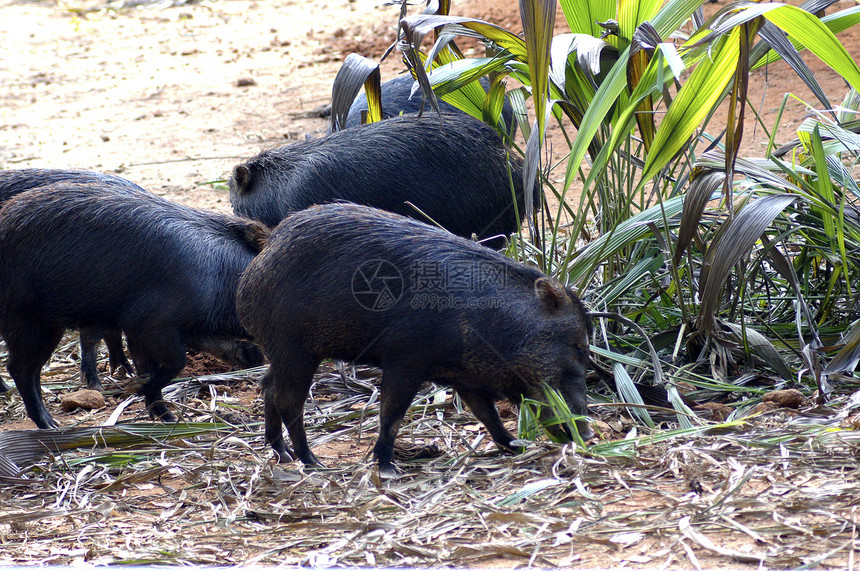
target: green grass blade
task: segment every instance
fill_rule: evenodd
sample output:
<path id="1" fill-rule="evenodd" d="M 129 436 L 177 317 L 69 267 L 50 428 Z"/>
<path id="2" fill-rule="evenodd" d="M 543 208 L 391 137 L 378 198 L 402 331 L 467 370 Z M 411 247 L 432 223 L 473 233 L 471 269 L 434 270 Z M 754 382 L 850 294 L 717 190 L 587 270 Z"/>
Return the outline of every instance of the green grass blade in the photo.
<path id="1" fill-rule="evenodd" d="M 677 32 L 696 10 L 704 4 L 706 0 L 669 0 L 658 12 L 651 20 L 651 23 L 662 38 L 667 39 L 669 35 Z"/>
<path id="2" fill-rule="evenodd" d="M 532 221 L 534 187 L 549 114 L 548 109 L 550 54 L 556 10 L 556 0 L 520 0 L 520 9 L 527 51 L 527 58 L 531 82 L 532 97 L 536 120 L 536 128 L 531 133 L 526 146 L 524 176 L 524 193 L 526 197 L 526 219 Z"/>
<path id="3" fill-rule="evenodd" d="M 591 104 L 587 107 L 569 156 L 563 191 L 564 195 L 577 175 L 580 166 L 591 144 L 607 117 L 612 107 L 624 90 L 627 84 L 626 67 L 629 56 L 629 50 L 625 50 L 611 69 L 596 93 Z"/>

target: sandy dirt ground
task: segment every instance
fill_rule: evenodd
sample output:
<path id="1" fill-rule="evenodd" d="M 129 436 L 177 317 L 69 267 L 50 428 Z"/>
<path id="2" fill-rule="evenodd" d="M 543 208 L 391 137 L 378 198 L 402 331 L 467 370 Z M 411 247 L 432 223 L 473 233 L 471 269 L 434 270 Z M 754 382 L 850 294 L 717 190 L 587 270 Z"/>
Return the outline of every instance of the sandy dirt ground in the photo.
<path id="1" fill-rule="evenodd" d="M 224 210 L 229 208 L 224 182 L 234 165 L 262 150 L 307 137 L 321 137 L 329 123 L 317 115 L 330 101 L 331 84 L 345 54 L 355 51 L 376 59 L 394 39 L 397 8 L 380 6 L 373 0 L 295 2 L 228 0 L 180 5 L 162 3 L 105 10 L 102 2 L 38 2 L 0 1 L 0 35 L 4 46 L 0 74 L 4 89 L 0 97 L 0 168 L 69 167 L 118 173 L 153 191 L 183 202 Z M 792 90 L 802 101 L 814 101 L 783 64 L 754 72 L 750 99 L 770 123 L 785 91 Z M 454 3 L 454 13 L 487 19 L 517 30 L 516 1 L 474 0 Z M 845 91 L 837 77 L 814 58 L 808 59 L 820 82 L 837 101 Z M 747 155 L 761 154 L 765 134 L 750 121 L 744 148 Z M 784 140 L 789 139 L 806 110 L 795 102 L 781 125 Z M 405 69 L 395 53 L 383 66 L 383 80 Z M 557 157 L 564 147 L 556 129 L 549 140 Z M 850 53 L 860 53 L 857 37 L 843 39 Z M 560 181 L 564 170 L 560 167 L 552 178 Z"/>

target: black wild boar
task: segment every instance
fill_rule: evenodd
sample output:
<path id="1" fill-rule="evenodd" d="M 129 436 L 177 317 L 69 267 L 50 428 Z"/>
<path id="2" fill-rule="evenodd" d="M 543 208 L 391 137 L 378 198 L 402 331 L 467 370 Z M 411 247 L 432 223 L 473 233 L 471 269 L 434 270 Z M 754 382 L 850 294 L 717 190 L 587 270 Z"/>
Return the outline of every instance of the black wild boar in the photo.
<path id="1" fill-rule="evenodd" d="M 0 210 L 0 335 L 5 339 L 9 353 L 7 367 L 25 403 L 28 416 L 41 428 L 56 427 L 41 398 L 40 371 L 67 328 L 124 332 L 139 378 L 139 393 L 144 396 L 151 415 L 168 421 L 174 418 L 162 400 L 162 390 L 185 365 L 185 346 L 214 346 L 249 337 L 238 321 L 234 298 L 239 276 L 261 248 L 270 230 L 258 222 L 187 207 L 135 188 L 61 181 L 23 192 L 7 200 Z"/>
<path id="2" fill-rule="evenodd" d="M 502 397 L 519 404 L 523 396 L 543 400 L 543 382 L 560 392 L 573 413 L 587 415 L 585 378 L 588 360 L 590 323 L 586 310 L 573 292 L 552 278 L 479 245 L 408 218 L 359 205 L 339 204 L 310 208 L 292 215 L 277 227 L 262 253 L 252 262 L 240 280 L 236 303 L 242 323 L 266 352 L 271 364 L 263 383 L 266 437 L 281 462 L 295 457 L 310 465 L 319 463 L 309 447 L 303 425 L 303 408 L 316 369 L 322 359 L 333 358 L 382 368 L 380 435 L 373 451 L 382 470 L 392 471 L 393 445 L 398 424 L 421 386 L 428 382 L 453 387 L 502 448 L 510 448 L 513 437 L 502 425 L 494 401 Z M 285 446 L 282 424 L 288 429 L 293 449 Z M 585 438 L 591 433 L 585 420 L 577 426 Z"/>

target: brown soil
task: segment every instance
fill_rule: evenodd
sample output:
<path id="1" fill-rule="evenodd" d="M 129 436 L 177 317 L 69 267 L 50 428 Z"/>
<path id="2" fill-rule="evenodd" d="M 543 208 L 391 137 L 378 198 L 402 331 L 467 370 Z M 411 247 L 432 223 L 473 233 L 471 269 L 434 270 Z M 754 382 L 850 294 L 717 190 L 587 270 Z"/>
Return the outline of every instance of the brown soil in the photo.
<path id="1" fill-rule="evenodd" d="M 43 1 L 0 0 L 0 39 L 4 48 L 0 61 L 0 168 L 76 168 L 118 173 L 155 192 L 184 203 L 229 212 L 225 180 L 235 164 L 263 149 L 326 133 L 328 123 L 319 113 L 329 103 L 331 83 L 345 55 L 353 50 L 377 59 L 394 39 L 395 8 L 380 9 L 370 0 L 315 0 L 311 2 L 256 0 L 227 0 L 106 8 L 100 0 Z M 777 65 L 754 73 L 751 96 L 770 127 L 784 92 L 791 91 L 810 104 L 815 102 L 785 66 Z M 663 560 L 644 558 L 646 547 L 659 544 L 667 553 L 674 548 L 656 537 L 641 545 L 641 560 L 622 558 L 620 549 L 606 543 L 580 544 L 567 563 L 605 568 L 614 565 L 659 566 Z M 481 18 L 518 30 L 517 1 L 474 0 L 454 3 L 455 13 Z M 73 336 L 42 377 L 59 392 L 76 385 L 78 375 Z M 369 453 L 366 439 L 359 445 L 350 440 L 327 443 L 316 452 L 331 466 L 358 462 Z M 62 413 L 57 398 L 46 397 L 49 408 L 62 425 L 96 424 L 108 417 L 123 397 L 113 393 L 103 411 Z M 258 391 L 252 382 L 243 381 L 215 390 L 257 410 L 261 414 Z M 844 92 L 843 82 L 813 57 L 808 60 L 818 79 L 837 104 Z M 183 375 L 192 376 L 227 371 L 229 367 L 206 356 L 192 356 Z M 4 407 L 0 414 L 3 429 L 32 429 L 20 406 Z M 779 142 L 786 143 L 806 111 L 802 104 L 793 103 L 780 128 Z M 758 155 L 766 136 L 749 122 L 743 155 Z M 625 498 L 625 506 L 648 507 L 650 492 L 638 490 Z M 383 80 L 392 77 L 404 68 L 394 54 L 383 67 Z M 501 555 L 481 561 L 483 565 L 509 565 L 528 561 Z M 549 132 L 555 158 L 563 156 L 563 142 L 557 128 Z M 860 53 L 860 32 L 842 38 L 850 54 Z M 125 410 L 120 420 L 137 419 L 142 411 L 138 404 Z M 159 489 L 183 484 L 166 477 L 158 481 Z M 721 562 L 696 550 L 705 566 Z M 461 427 L 478 435 L 482 430 L 474 421 Z M 564 166 L 552 173 L 555 180 L 563 179 Z M 7 553 L 0 562 L 21 562 Z M 263 462 L 269 461 L 269 451 L 258 450 Z M 74 556 L 44 560 L 74 562 Z M 675 563 L 688 560 L 679 550 Z M 4 368 L 0 376 L 11 385 Z M 132 492 L 146 495 L 148 487 Z M 250 555 L 242 561 L 259 561 Z M 249 455 L 248 462 L 262 461 Z"/>

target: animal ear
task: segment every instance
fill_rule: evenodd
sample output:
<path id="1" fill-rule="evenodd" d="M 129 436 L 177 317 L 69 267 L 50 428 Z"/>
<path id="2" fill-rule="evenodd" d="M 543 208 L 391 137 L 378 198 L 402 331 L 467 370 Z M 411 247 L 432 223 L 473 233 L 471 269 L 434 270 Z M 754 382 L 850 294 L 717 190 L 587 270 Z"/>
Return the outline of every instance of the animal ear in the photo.
<path id="1" fill-rule="evenodd" d="M 251 171 L 246 165 L 242 164 L 234 168 L 231 180 L 231 189 L 241 195 L 246 193 L 251 182 Z"/>
<path id="2" fill-rule="evenodd" d="M 266 244 L 272 233 L 272 229 L 260 222 L 246 219 L 244 228 L 245 238 L 250 245 L 254 248 L 257 253 L 260 253 Z"/>
<path id="3" fill-rule="evenodd" d="M 569 299 L 563 286 L 557 281 L 551 278 L 545 277 L 541 277 L 536 280 L 534 285 L 536 295 L 546 309 L 550 311 L 559 311 Z"/>

